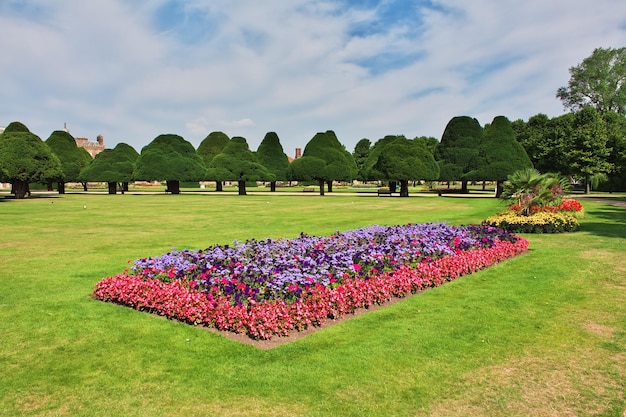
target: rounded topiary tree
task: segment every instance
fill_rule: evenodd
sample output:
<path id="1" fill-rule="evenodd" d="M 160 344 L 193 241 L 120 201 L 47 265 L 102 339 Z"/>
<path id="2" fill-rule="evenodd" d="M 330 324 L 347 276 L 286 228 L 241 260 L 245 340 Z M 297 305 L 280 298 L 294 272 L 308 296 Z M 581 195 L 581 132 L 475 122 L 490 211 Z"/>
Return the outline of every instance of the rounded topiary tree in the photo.
<path id="1" fill-rule="evenodd" d="M 304 150 L 302 157 L 295 160 L 289 166 L 289 174 L 290 179 L 301 181 L 317 181 L 320 187 L 320 195 L 324 195 L 324 183 L 328 184 L 328 191 L 332 193 L 332 185 L 333 181 L 351 181 L 357 174 L 357 168 L 353 157 L 338 140 L 334 132 L 330 130 L 326 132 L 318 132 L 307 144 Z M 309 162 L 309 158 L 315 159 Z"/>
<path id="2" fill-rule="evenodd" d="M 222 152 L 214 157 L 208 167 L 207 174 L 210 178 L 215 178 L 219 181 L 238 181 L 238 195 L 246 195 L 246 182 L 251 181 L 275 181 L 275 176 L 268 169 L 258 162 L 257 158 L 249 148 L 246 139 L 242 137 L 233 137 L 229 142 Z"/>
<path id="3" fill-rule="evenodd" d="M 14 121 L 9 124 L 5 129 L 3 133 L 30 133 L 30 131 L 27 127 L 27 126 L 22 123 L 18 121 Z"/>
<path id="4" fill-rule="evenodd" d="M 422 142 L 407 139 L 403 136 L 397 136 L 395 139 L 382 148 L 381 152 L 375 165 L 375 169 L 379 172 L 383 174 L 385 179 L 392 181 L 396 181 L 400 183 L 400 197 L 409 197 L 408 185 L 409 181 L 426 180 L 436 180 L 439 176 L 439 167 L 432 154 L 425 146 Z"/>
<path id="5" fill-rule="evenodd" d="M 480 143 L 479 150 L 473 170 L 464 175 L 463 178 L 467 180 L 492 181 L 496 181 L 496 191 L 495 196 L 498 197 L 502 194 L 502 183 L 507 180 L 508 176 L 518 171 L 528 168 L 532 168 L 532 164 L 525 150 L 517 140 L 510 121 L 505 116 L 498 116 L 493 119 L 492 123 L 486 126 L 484 130 L 484 134 Z"/>
<path id="6" fill-rule="evenodd" d="M 257 158 L 259 163 L 266 167 L 274 176 L 275 178 L 270 184 L 270 189 L 272 192 L 276 191 L 276 181 L 287 181 L 287 170 L 289 166 L 289 160 L 283 149 L 278 136 L 275 132 L 268 132 L 259 146 L 256 153 Z"/>
<path id="7" fill-rule="evenodd" d="M 207 170 L 203 160 L 196 152 L 192 144 L 178 135 L 172 134 L 164 134 L 158 136 L 148 145 L 143 148 L 139 157 L 136 162 L 133 177 L 136 180 L 154 181 L 165 180 L 167 185 L 166 191 L 175 194 L 180 194 L 180 181 L 198 181 L 204 178 Z"/>
<path id="8" fill-rule="evenodd" d="M 444 131 L 440 142 L 437 146 L 434 155 L 440 166 L 440 180 L 449 182 L 452 181 L 462 181 L 462 192 L 468 193 L 467 180 L 462 177 L 476 167 L 474 165 L 477 160 L 480 145 L 483 133 L 483 129 L 477 120 L 468 116 L 456 116 L 449 121 Z"/>
<path id="9" fill-rule="evenodd" d="M 202 158 L 206 166 L 208 167 L 215 156 L 222 152 L 225 147 L 229 143 L 230 139 L 226 134 L 220 131 L 214 131 L 209 134 L 200 144 L 197 150 L 197 154 Z M 206 177 L 205 179 L 212 181 L 216 181 L 216 191 L 222 191 L 222 181 L 219 181 L 215 178 Z"/>
<path id="10" fill-rule="evenodd" d="M 65 194 L 65 182 L 76 182 L 82 169 L 90 163 L 92 159 L 88 152 L 84 152 L 77 146 L 74 138 L 69 132 L 62 130 L 57 130 L 52 133 L 45 142 L 59 159 L 61 163 L 64 175 L 63 181 L 57 183 L 58 194 Z"/>
<path id="11" fill-rule="evenodd" d="M 361 181 L 367 181 L 367 174 L 366 165 L 370 151 L 371 151 L 372 145 L 370 139 L 364 138 L 359 140 L 355 146 L 353 153 L 353 157 L 355 161 L 357 168 L 357 179 Z"/>
<path id="12" fill-rule="evenodd" d="M 60 161 L 48 146 L 36 135 L 28 131 L 10 129 L 9 132 L 5 131 L 0 137 L 0 167 L 6 180 L 12 184 L 12 191 L 16 198 L 20 199 L 24 198 L 30 193 L 29 184 L 33 182 L 44 183 L 63 180 L 63 171 Z"/>
<path id="13" fill-rule="evenodd" d="M 132 180 L 136 161 L 139 155 L 131 146 L 124 143 L 119 143 L 114 149 L 106 149 L 96 155 L 93 161 L 85 168 L 81 172 L 78 179 L 85 182 L 89 181 L 108 182 L 108 194 L 116 194 L 118 186 L 122 193 L 128 189 L 127 184 Z"/>

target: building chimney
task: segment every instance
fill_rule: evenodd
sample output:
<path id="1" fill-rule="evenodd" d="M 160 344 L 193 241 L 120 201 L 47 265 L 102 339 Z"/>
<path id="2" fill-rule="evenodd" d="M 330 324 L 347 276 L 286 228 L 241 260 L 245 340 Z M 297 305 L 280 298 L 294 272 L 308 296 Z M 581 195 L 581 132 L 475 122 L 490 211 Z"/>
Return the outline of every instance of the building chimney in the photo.
<path id="1" fill-rule="evenodd" d="M 97 141 L 99 145 L 103 146 L 104 142 L 103 142 L 104 140 L 102 135 L 98 135 L 97 137 Z"/>
<path id="2" fill-rule="evenodd" d="M 295 151 L 295 159 L 297 159 L 301 158 L 302 154 L 302 149 L 300 148 L 296 148 Z"/>

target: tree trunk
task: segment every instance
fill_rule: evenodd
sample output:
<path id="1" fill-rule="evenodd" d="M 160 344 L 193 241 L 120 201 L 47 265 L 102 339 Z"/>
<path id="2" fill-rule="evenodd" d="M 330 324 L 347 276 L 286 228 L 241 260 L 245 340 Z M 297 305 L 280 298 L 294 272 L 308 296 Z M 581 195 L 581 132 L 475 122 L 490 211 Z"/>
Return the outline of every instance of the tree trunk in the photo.
<path id="1" fill-rule="evenodd" d="M 12 184 L 12 191 L 15 196 L 15 198 L 19 199 L 23 199 L 30 195 L 29 184 L 27 181 L 18 180 L 14 180 Z"/>
<path id="2" fill-rule="evenodd" d="M 333 192 L 333 181 L 331 180 L 329 181 L 327 181 L 327 191 L 330 192 L 328 193 Z"/>
<path id="3" fill-rule="evenodd" d="M 247 195 L 246 192 L 246 181 L 244 180 L 239 180 L 238 183 L 238 195 Z"/>
<path id="4" fill-rule="evenodd" d="M 462 182 L 461 193 L 466 194 L 470 193 L 469 192 L 468 187 L 468 182 L 467 180 L 463 180 Z"/>
<path id="5" fill-rule="evenodd" d="M 409 197 L 409 184 L 408 180 L 401 180 L 400 183 L 400 197 Z"/>
<path id="6" fill-rule="evenodd" d="M 47 185 L 47 191 L 49 192 L 53 191 L 53 182 L 48 182 Z"/>
<path id="7" fill-rule="evenodd" d="M 324 192 L 325 182 L 324 180 L 319 180 L 318 183 L 319 184 L 320 196 L 324 196 Z"/>
<path id="8" fill-rule="evenodd" d="M 587 176 L 585 178 L 585 194 L 590 194 L 591 188 L 591 183 L 590 178 L 591 177 Z"/>
<path id="9" fill-rule="evenodd" d="M 215 191 L 219 192 L 223 191 L 223 186 L 221 181 L 216 181 L 216 189 Z"/>
<path id="10" fill-rule="evenodd" d="M 503 192 L 503 181 L 496 181 L 496 185 L 495 198 L 500 198 Z"/>
<path id="11" fill-rule="evenodd" d="M 119 183 L 118 184 L 118 188 L 121 194 L 123 195 L 125 191 L 124 186 L 125 183 L 123 182 Z"/>
<path id="12" fill-rule="evenodd" d="M 395 193 L 397 190 L 397 182 L 395 181 L 390 181 L 389 184 L 389 189 L 391 193 Z"/>
<path id="13" fill-rule="evenodd" d="M 87 192 L 88 190 L 88 184 L 87 182 L 83 182 L 81 183 L 83 187 L 83 191 Z"/>
<path id="14" fill-rule="evenodd" d="M 166 192 L 170 192 L 172 194 L 180 194 L 180 182 L 177 180 L 166 180 Z"/>
<path id="15" fill-rule="evenodd" d="M 122 184 L 121 188 L 122 194 L 129 191 L 129 182 L 122 182 Z"/>
<path id="16" fill-rule="evenodd" d="M 272 181 L 270 184 L 270 190 L 271 192 L 275 192 L 276 190 L 276 181 Z"/>
<path id="17" fill-rule="evenodd" d="M 58 182 L 57 185 L 58 194 L 65 194 L 65 183 L 63 182 Z"/>
<path id="18" fill-rule="evenodd" d="M 485 191 L 486 189 L 486 182 L 484 179 L 482 182 L 482 191 Z"/>
<path id="19" fill-rule="evenodd" d="M 108 194 L 116 194 L 117 190 L 117 183 L 115 182 L 108 182 Z"/>

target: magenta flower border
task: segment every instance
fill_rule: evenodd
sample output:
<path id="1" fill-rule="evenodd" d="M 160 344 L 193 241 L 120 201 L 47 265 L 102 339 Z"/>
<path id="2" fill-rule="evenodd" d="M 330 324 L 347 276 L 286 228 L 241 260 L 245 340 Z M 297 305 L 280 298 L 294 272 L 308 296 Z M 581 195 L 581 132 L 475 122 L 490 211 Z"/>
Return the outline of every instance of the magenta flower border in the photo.
<path id="1" fill-rule="evenodd" d="M 250 338 L 268 340 L 275 336 L 286 336 L 293 331 L 299 331 L 322 324 L 325 320 L 338 318 L 353 313 L 358 309 L 383 304 L 394 298 L 405 297 L 428 288 L 434 288 L 464 275 L 470 274 L 525 252 L 530 242 L 519 236 L 515 242 L 497 241 L 490 247 L 458 252 L 426 263 L 421 263 L 413 267 L 405 265 L 396 270 L 363 278 L 351 277 L 334 288 L 317 284 L 309 289 L 308 294 L 292 303 L 279 300 L 252 302 L 247 305 L 234 305 L 227 296 L 208 297 L 206 293 L 196 291 L 183 280 L 167 282 L 124 273 L 105 278 L 97 283 L 94 295 L 96 299 L 120 304 L 191 324 L 211 327 L 220 330 L 247 334 Z"/>

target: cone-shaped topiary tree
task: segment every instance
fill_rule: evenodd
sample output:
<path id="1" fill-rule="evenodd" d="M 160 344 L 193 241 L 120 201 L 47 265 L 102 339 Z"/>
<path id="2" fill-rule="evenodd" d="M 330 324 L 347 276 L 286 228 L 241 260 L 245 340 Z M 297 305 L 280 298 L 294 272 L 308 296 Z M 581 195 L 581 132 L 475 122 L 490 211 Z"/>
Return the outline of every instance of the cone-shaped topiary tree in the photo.
<path id="1" fill-rule="evenodd" d="M 93 161 L 85 168 L 81 172 L 78 178 L 83 182 L 91 181 L 104 182 L 108 182 L 108 190 L 109 194 L 116 194 L 118 187 L 123 194 L 127 189 L 128 182 L 132 180 L 135 167 L 135 163 L 139 155 L 131 146 L 124 143 L 119 143 L 114 149 L 106 149 L 96 155 Z"/>
<path id="2" fill-rule="evenodd" d="M 467 182 L 462 177 L 474 168 L 473 164 L 477 159 L 479 148 L 483 133 L 483 129 L 477 120 L 468 116 L 456 116 L 449 121 L 444 131 L 440 142 L 435 151 L 435 158 L 438 162 L 440 166 L 440 180 L 449 182 L 462 180 L 462 192 L 468 193 Z"/>
<path id="3" fill-rule="evenodd" d="M 384 179 L 400 182 L 400 197 L 409 197 L 408 185 L 409 181 L 426 180 L 436 180 L 439 176 L 439 166 L 431 153 L 422 142 L 407 139 L 403 136 L 397 136 L 396 138 L 381 149 L 381 152 L 374 167 L 378 172 L 383 173 Z"/>
<path id="4" fill-rule="evenodd" d="M 215 156 L 222 152 L 222 151 L 231 139 L 224 133 L 220 131 L 214 131 L 209 134 L 200 144 L 197 150 L 197 154 L 201 156 L 207 167 Z M 216 191 L 222 191 L 222 182 L 218 181 L 214 178 L 207 177 L 206 179 L 212 181 L 216 181 Z"/>
<path id="5" fill-rule="evenodd" d="M 486 126 L 484 130 L 484 134 L 479 147 L 479 151 L 473 170 L 463 176 L 464 180 L 473 180 L 496 181 L 496 191 L 495 196 L 499 198 L 502 193 L 502 185 L 512 173 L 528 168 L 532 168 L 532 164 L 522 145 L 517 141 L 510 121 L 505 116 L 498 116 L 493 119 L 492 123 Z"/>
<path id="6" fill-rule="evenodd" d="M 258 162 L 257 158 L 249 148 L 246 139 L 242 137 L 233 137 L 229 142 L 222 152 L 214 157 L 208 167 L 207 174 L 210 178 L 215 178 L 219 181 L 238 181 L 238 195 L 246 195 L 246 181 L 275 181 L 275 176 L 268 169 Z"/>
<path id="7" fill-rule="evenodd" d="M 372 147 L 371 140 L 364 138 L 356 143 L 353 153 L 353 157 L 355 161 L 357 168 L 357 179 L 361 181 L 368 181 L 367 177 L 366 166 L 367 160 Z"/>
<path id="8" fill-rule="evenodd" d="M 30 133 L 30 131 L 27 127 L 27 126 L 22 123 L 18 121 L 14 121 L 9 124 L 5 129 L 3 133 Z"/>
<path id="9" fill-rule="evenodd" d="M 333 181 L 350 181 L 357 176 L 356 164 L 353 157 L 338 140 L 334 132 L 330 131 L 317 133 L 307 144 L 304 150 L 302 158 L 298 158 L 291 163 L 289 169 L 289 177 L 294 180 L 305 181 L 316 180 L 320 187 L 320 195 L 324 195 L 324 183 L 328 183 L 328 191 L 332 193 L 332 185 Z M 311 171 L 314 166 L 319 168 L 316 173 Z M 306 158 L 316 158 L 311 164 Z M 323 166 L 319 165 L 319 160 L 323 161 Z"/>
<path id="10" fill-rule="evenodd" d="M 57 189 L 59 194 L 65 194 L 65 182 L 78 182 L 78 177 L 82 169 L 86 167 L 92 160 L 88 152 L 82 152 L 80 148 L 76 144 L 74 137 L 69 132 L 62 130 L 57 130 L 52 133 L 45 142 L 59 159 L 61 163 L 64 175 L 63 180 L 57 183 Z"/>
<path id="11" fill-rule="evenodd" d="M 26 130 L 15 130 L 13 128 L 0 134 L 0 165 L 4 179 L 12 184 L 12 191 L 16 198 L 23 199 L 30 193 L 29 183 L 36 182 L 44 183 L 63 180 L 63 171 L 60 161 L 48 146 L 36 135 Z"/>
<path id="12" fill-rule="evenodd" d="M 167 186 L 166 191 L 175 194 L 180 194 L 180 181 L 198 181 L 204 178 L 206 173 L 206 167 L 203 160 L 196 152 L 192 144 L 180 136 L 173 134 L 164 134 L 157 137 L 149 144 L 143 148 L 139 157 L 136 162 L 133 178 L 137 180 L 155 181 L 166 180 Z"/>
<path id="13" fill-rule="evenodd" d="M 276 191 L 276 181 L 287 181 L 287 170 L 289 166 L 289 160 L 283 149 L 278 136 L 275 132 L 268 132 L 259 146 L 256 153 L 257 158 L 259 163 L 266 167 L 275 177 L 275 181 L 271 181 L 270 188 L 272 192 Z"/>

